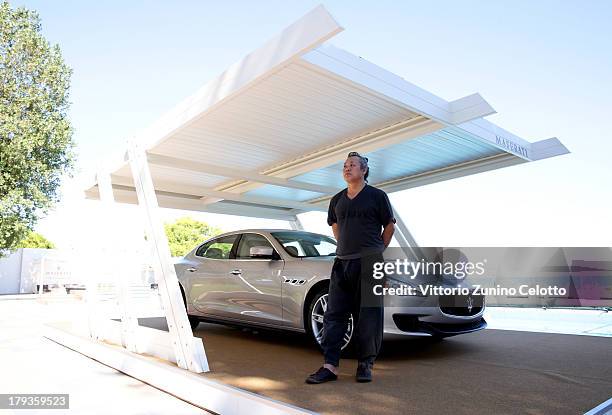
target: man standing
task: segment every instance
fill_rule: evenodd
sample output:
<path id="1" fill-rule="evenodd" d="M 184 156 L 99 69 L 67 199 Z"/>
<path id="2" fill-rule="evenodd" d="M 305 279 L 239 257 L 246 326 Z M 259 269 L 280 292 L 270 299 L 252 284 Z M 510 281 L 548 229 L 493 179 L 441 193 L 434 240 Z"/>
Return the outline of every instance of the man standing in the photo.
<path id="1" fill-rule="evenodd" d="M 324 365 L 306 379 L 306 383 L 315 384 L 336 380 L 342 344 L 348 325 L 350 313 L 353 313 L 355 327 L 354 332 L 358 362 L 356 377 L 357 382 L 370 382 L 372 378 L 371 371 L 381 346 L 383 333 L 383 298 L 373 294 L 372 262 L 383 261 L 382 253 L 389 243 L 394 232 L 395 221 L 389 200 L 385 192 L 367 184 L 369 172 L 368 159 L 355 152 L 350 152 L 344 164 L 343 175 L 348 187 L 335 195 L 330 202 L 327 220 L 332 229 L 337 242 L 336 258 L 333 265 L 331 274 L 327 309 L 324 315 L 324 325 L 321 345 L 324 353 Z"/>

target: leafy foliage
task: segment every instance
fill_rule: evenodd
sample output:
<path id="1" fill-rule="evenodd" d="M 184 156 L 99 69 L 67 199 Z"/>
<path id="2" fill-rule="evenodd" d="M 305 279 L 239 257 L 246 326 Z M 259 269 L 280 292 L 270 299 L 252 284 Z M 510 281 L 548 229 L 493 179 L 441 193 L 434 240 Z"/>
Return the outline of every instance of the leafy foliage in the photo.
<path id="1" fill-rule="evenodd" d="M 72 128 L 67 116 L 71 69 L 64 63 L 59 47 L 53 46 L 42 36 L 40 18 L 36 12 L 22 8 L 12 9 L 6 1 L 0 4 L 0 249 L 13 249 L 33 228 L 38 219 L 59 199 L 58 192 L 62 175 L 73 170 L 73 153 Z"/>
<path id="2" fill-rule="evenodd" d="M 197 245 L 205 240 L 222 232 L 219 228 L 213 227 L 203 222 L 198 221 L 188 217 L 183 217 L 172 223 L 164 225 L 170 248 L 172 257 L 185 255 Z"/>
<path id="3" fill-rule="evenodd" d="M 36 232 L 29 232 L 25 238 L 21 240 L 17 246 L 17 248 L 39 248 L 54 249 L 55 245 L 50 241 L 40 234 Z"/>

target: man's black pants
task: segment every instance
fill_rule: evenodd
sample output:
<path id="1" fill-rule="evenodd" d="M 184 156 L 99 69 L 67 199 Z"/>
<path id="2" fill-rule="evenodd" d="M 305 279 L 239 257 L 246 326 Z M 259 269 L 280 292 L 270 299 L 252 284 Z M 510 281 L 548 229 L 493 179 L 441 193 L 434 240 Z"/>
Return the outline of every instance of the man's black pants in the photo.
<path id="1" fill-rule="evenodd" d="M 359 361 L 374 362 L 380 350 L 383 334 L 384 313 L 383 304 L 383 297 L 374 295 L 372 286 L 382 282 L 372 279 L 372 265 L 374 261 L 383 261 L 383 257 L 379 254 L 358 259 L 335 259 L 332 269 L 327 308 L 324 317 L 324 329 L 321 343 L 326 363 L 338 366 L 343 342 L 348 325 L 350 313 L 353 314 L 354 326 L 353 334 Z"/>

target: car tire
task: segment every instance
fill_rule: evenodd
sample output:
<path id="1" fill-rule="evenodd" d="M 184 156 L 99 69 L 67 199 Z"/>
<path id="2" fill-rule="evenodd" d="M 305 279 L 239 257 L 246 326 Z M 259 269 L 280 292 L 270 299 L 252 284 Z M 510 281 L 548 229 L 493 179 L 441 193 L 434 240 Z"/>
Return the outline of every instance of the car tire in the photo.
<path id="1" fill-rule="evenodd" d="M 306 323 L 305 328 L 310 338 L 319 348 L 322 352 L 321 341 L 323 330 L 323 316 L 327 307 L 328 289 L 327 287 L 323 287 L 310 300 L 307 311 L 305 314 Z M 347 357 L 352 356 L 355 352 L 353 331 L 354 332 L 353 316 L 351 314 L 347 329 L 347 333 L 345 333 L 346 339 L 342 346 L 342 354 Z"/>
<path id="2" fill-rule="evenodd" d="M 187 314 L 189 323 L 192 330 L 195 330 L 199 324 L 200 323 L 200 319 L 198 317 Z M 180 286 L 182 296 L 186 312 L 187 312 L 187 309 L 186 296 L 182 286 Z"/>

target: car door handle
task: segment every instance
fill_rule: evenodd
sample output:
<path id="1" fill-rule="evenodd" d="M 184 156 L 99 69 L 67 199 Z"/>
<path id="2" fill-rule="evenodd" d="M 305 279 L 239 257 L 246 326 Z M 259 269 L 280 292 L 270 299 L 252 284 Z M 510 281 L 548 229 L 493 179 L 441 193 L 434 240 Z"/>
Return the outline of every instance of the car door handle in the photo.
<path id="1" fill-rule="evenodd" d="M 236 269 L 231 271 L 230 270 L 230 274 L 235 275 L 241 275 L 242 272 L 241 269 Z"/>
<path id="2" fill-rule="evenodd" d="M 190 268 L 185 269 L 189 272 L 196 272 L 197 270 L 198 269 L 192 267 Z"/>

